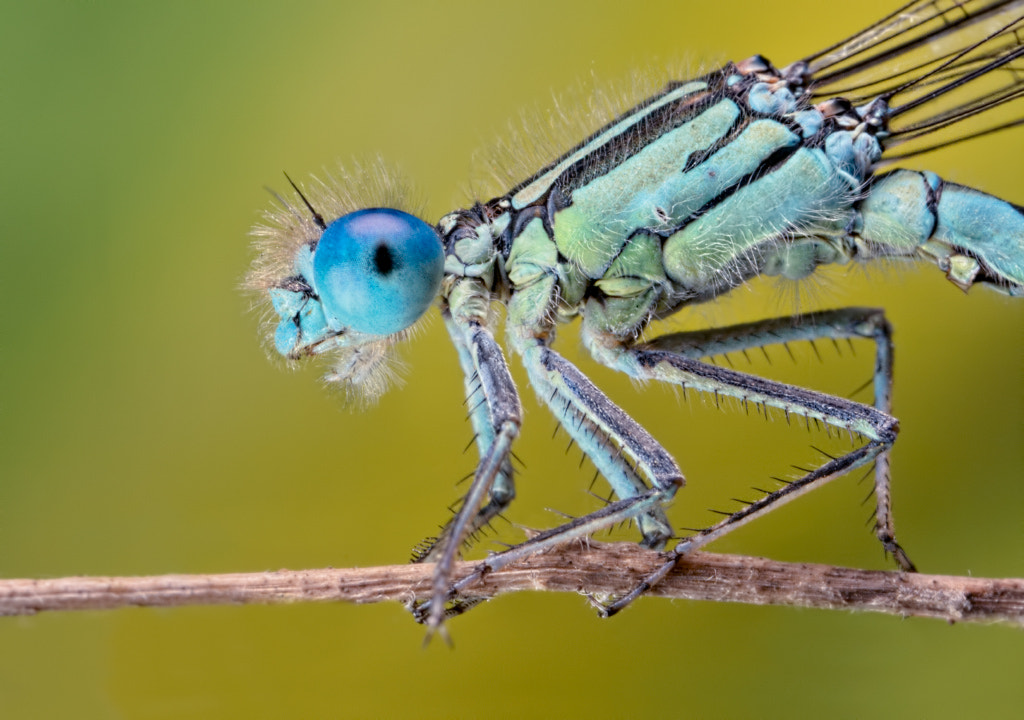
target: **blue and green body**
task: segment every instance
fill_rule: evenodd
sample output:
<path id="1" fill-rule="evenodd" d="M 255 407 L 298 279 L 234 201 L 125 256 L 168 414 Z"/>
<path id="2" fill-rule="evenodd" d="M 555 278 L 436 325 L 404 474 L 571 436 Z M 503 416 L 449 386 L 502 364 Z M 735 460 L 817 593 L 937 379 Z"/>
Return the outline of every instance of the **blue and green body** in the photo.
<path id="1" fill-rule="evenodd" d="M 1021 56 L 1019 3 L 991 3 L 946 38 L 955 48 L 905 83 L 853 99 L 830 92 L 833 77 L 859 76 L 857 65 L 841 74 L 842 62 L 897 61 L 909 49 L 871 50 L 879 30 L 853 37 L 840 49 L 777 69 L 759 55 L 664 90 L 619 117 L 503 196 L 448 214 L 433 227 L 397 209 L 339 207 L 328 222 L 314 200 L 305 212 L 287 205 L 276 228 L 262 231 L 278 242 L 273 263 L 258 260 L 253 284 L 268 291 L 279 319 L 273 344 L 288 359 L 336 351 L 340 360 L 333 377 L 355 391 L 379 392 L 379 374 L 392 344 L 436 300 L 457 349 L 481 461 L 465 503 L 440 536 L 423 545 L 415 559 L 438 562 L 433 599 L 420 609 L 433 627 L 441 623 L 453 561 L 464 538 L 504 509 L 514 496 L 510 451 L 521 425 L 521 407 L 502 350 L 492 335 L 492 303 L 504 302 L 509 345 L 522 359 L 534 389 L 609 482 L 619 500 L 485 561 L 488 570 L 539 549 L 626 519 L 637 519 L 644 544 L 659 549 L 674 535 L 662 508 L 685 481 L 673 457 L 551 346 L 558 324 L 581 316 L 583 341 L 596 359 L 637 379 L 662 381 L 829 424 L 865 439 L 863 445 L 676 546 L 678 556 L 852 467 L 875 464 L 877 536 L 905 569 L 914 567 L 895 540 L 889 502 L 887 453 L 898 431 L 890 412 L 892 354 L 888 324 L 880 310 L 850 308 L 640 341 L 649 323 L 691 304 L 707 302 L 761 274 L 803 279 L 821 265 L 896 258 L 929 260 L 963 291 L 978 283 L 1013 296 L 1024 296 L 1024 209 L 980 191 L 944 181 L 931 172 L 901 169 L 879 172 L 889 147 L 936 123 L 944 126 L 1020 95 L 1019 78 L 1005 96 L 990 90 L 951 108 L 940 104 L 946 92 L 1015 62 Z M 700 359 L 720 352 L 815 337 L 874 339 L 877 349 L 874 403 L 867 405 L 721 368 Z M 897 42 L 913 31 L 917 50 L 936 39 L 924 31 L 923 13 L 943 20 L 943 14 L 922 1 L 887 25 Z M 897 120 L 911 108 L 933 109 L 929 118 L 901 129 Z M 987 22 L 981 45 L 968 32 Z"/>

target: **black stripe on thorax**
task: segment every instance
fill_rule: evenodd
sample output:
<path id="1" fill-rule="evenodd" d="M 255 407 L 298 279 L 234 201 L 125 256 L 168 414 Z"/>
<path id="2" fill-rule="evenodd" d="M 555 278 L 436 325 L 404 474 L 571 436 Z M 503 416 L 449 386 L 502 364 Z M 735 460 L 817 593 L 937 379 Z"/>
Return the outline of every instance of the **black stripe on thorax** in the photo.
<path id="1" fill-rule="evenodd" d="M 736 71 L 730 63 L 723 68 L 689 81 L 670 83 L 664 90 L 618 116 L 530 177 L 510 190 L 506 195 L 510 198 L 596 139 L 610 128 L 642 110 L 682 86 L 691 82 L 706 82 L 709 89 L 686 96 L 655 110 L 600 147 L 578 160 L 561 173 L 552 185 L 552 189 L 557 187 L 564 197 L 570 197 L 575 190 L 609 171 L 634 155 L 666 133 L 683 124 L 726 96 L 725 80 Z"/>
<path id="2" fill-rule="evenodd" d="M 798 142 L 794 144 L 778 148 L 761 160 L 757 167 L 737 180 L 688 216 L 684 221 L 674 228 L 661 234 L 665 237 L 672 235 L 712 210 L 718 205 L 726 200 L 742 188 L 773 172 L 781 169 L 792 156 L 800 149 L 804 147 L 803 143 Z"/>

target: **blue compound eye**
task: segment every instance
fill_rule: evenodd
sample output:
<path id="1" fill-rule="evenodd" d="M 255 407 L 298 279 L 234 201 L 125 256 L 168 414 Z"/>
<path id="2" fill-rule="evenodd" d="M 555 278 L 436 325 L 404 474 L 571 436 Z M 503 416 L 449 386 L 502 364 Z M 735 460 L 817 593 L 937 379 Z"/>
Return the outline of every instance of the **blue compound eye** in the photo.
<path id="1" fill-rule="evenodd" d="M 349 330 L 370 335 L 389 335 L 408 328 L 420 318 L 437 295 L 444 267 L 444 254 L 434 228 L 418 218 L 398 210 L 376 208 L 343 215 L 328 226 L 313 252 L 313 286 L 323 305 L 328 325 L 335 330 Z"/>
<path id="2" fill-rule="evenodd" d="M 444 259 L 440 240 L 433 227 L 411 215 L 394 209 L 365 209 L 345 215 L 331 223 L 323 233 L 315 249 L 313 259 L 313 284 L 322 304 L 328 325 L 337 330 L 351 329 L 362 334 L 387 335 L 406 329 L 425 313 L 438 293 L 442 279 Z"/>

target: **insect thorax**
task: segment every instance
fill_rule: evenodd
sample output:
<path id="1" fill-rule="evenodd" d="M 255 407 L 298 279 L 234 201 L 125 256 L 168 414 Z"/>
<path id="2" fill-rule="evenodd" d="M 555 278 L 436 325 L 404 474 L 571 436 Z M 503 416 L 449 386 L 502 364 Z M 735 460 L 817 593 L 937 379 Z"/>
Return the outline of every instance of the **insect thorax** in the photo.
<path id="1" fill-rule="evenodd" d="M 882 150 L 878 137 L 884 137 L 884 105 L 857 109 L 838 98 L 811 107 L 804 98 L 806 78 L 799 68 L 776 71 L 765 59 L 756 57 L 687 83 L 675 84 L 623 115 L 501 198 L 447 215 L 438 225 L 446 251 L 447 290 L 459 278 L 474 278 L 496 298 L 509 301 L 509 323 L 540 327 L 584 313 L 605 330 L 622 336 L 635 335 L 650 318 L 665 316 L 685 304 L 709 300 L 761 273 L 800 280 L 821 264 L 843 262 L 859 253 L 849 230 L 856 221 L 856 203 Z"/>

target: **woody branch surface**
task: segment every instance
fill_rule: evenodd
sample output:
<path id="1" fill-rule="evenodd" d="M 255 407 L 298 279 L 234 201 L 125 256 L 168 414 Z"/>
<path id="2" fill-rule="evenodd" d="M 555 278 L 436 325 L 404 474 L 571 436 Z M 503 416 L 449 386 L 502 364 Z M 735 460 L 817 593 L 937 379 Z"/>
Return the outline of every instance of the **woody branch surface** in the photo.
<path id="1" fill-rule="evenodd" d="M 1003 622 L 1024 627 L 1024 579 L 994 579 L 855 569 L 813 564 L 776 562 L 762 558 L 697 552 L 683 560 L 648 595 L 685 599 L 879 612 L 903 616 L 933 617 L 953 622 Z M 0 615 L 25 615 L 47 611 L 106 610 L 127 607 L 315 602 L 371 603 L 429 597 L 433 565 L 424 564 L 343 569 L 283 570 L 269 572 L 133 577 L 80 577 L 0 580 Z M 598 543 L 571 543 L 527 558 L 489 575 L 466 591 L 479 598 L 524 590 L 622 595 L 662 562 L 659 554 L 628 543 Z M 472 572 L 475 562 L 458 563 L 456 578 Z"/>

